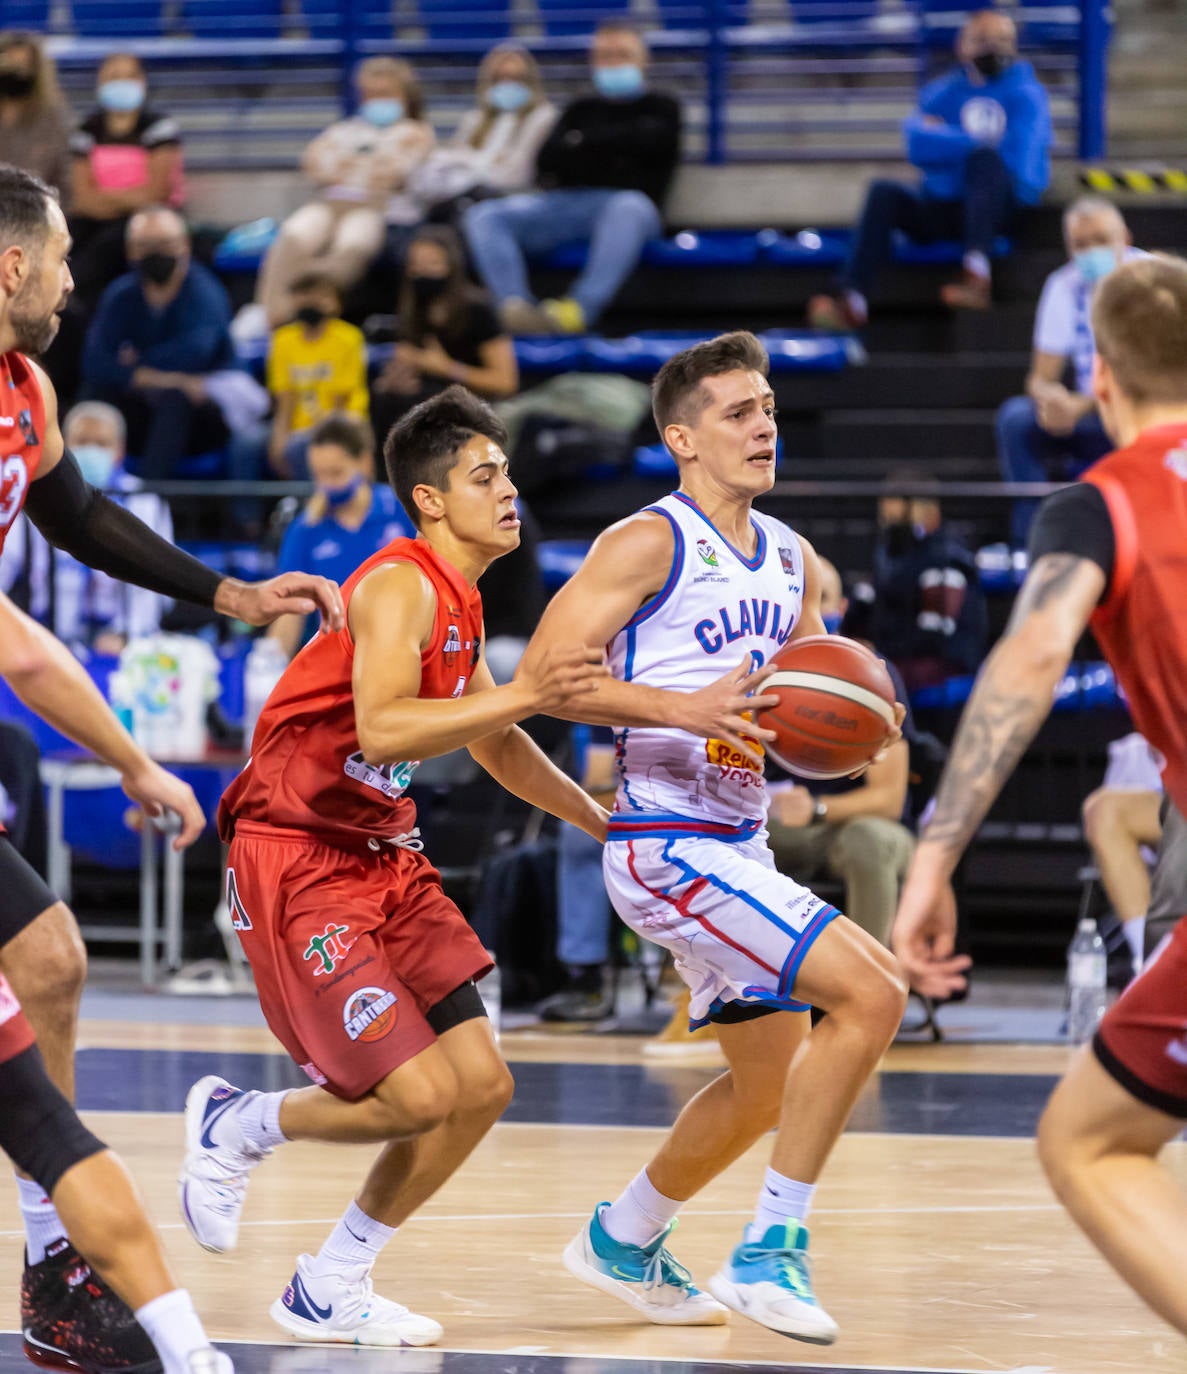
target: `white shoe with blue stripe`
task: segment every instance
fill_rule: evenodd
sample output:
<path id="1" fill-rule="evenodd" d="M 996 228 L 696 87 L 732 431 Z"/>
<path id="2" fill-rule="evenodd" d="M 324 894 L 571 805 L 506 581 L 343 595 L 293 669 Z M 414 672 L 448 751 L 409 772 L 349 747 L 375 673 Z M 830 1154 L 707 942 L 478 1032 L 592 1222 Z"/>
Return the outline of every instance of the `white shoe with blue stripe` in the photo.
<path id="1" fill-rule="evenodd" d="M 709 1280 L 708 1288 L 723 1304 L 776 1332 L 811 1344 L 832 1344 L 840 1333 L 837 1324 L 819 1305 L 812 1289 L 808 1253 L 809 1230 L 797 1222 L 769 1227 L 759 1242 L 745 1241 L 736 1247 L 727 1264 Z"/>
<path id="2" fill-rule="evenodd" d="M 290 1335 L 305 1341 L 386 1347 L 434 1345 L 443 1336 L 443 1328 L 435 1320 L 411 1312 L 408 1308 L 374 1294 L 369 1270 L 325 1276 L 311 1274 L 312 1257 L 304 1253 L 298 1259 L 295 1274 L 283 1294 L 270 1308 L 271 1318 Z"/>
<path id="3" fill-rule="evenodd" d="M 226 1253 L 236 1247 L 250 1171 L 272 1151 L 266 1150 L 245 1151 L 226 1145 L 226 1127 L 219 1129 L 224 1117 L 235 1112 L 251 1094 L 212 1074 L 198 1081 L 187 1094 L 185 1114 L 186 1155 L 178 1185 L 182 1216 L 192 1236 L 204 1248 L 214 1253 Z"/>

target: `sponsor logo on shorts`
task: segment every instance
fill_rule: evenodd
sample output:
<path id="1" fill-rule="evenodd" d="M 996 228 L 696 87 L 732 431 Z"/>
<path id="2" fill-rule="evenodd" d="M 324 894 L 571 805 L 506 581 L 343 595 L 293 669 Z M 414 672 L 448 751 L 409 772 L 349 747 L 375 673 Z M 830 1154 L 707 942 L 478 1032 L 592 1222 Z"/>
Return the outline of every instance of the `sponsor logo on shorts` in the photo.
<path id="1" fill-rule="evenodd" d="M 326 1086 L 328 1081 L 326 1077 L 314 1063 L 310 1062 L 300 1066 L 302 1070 L 311 1081 L 318 1086 Z"/>
<path id="2" fill-rule="evenodd" d="M 385 1037 L 394 1027 L 398 1018 L 397 997 L 392 991 L 372 986 L 360 989 L 350 995 L 344 1006 L 343 1013 L 344 1028 L 349 1039 L 356 1042 L 373 1043 Z"/>
<path id="3" fill-rule="evenodd" d="M 326 925 L 323 934 L 312 937 L 303 953 L 303 959 L 307 962 L 314 961 L 314 977 L 333 973 L 339 961 L 344 960 L 354 943 L 347 926 L 331 923 Z"/>
<path id="4" fill-rule="evenodd" d="M 711 543 L 704 539 L 698 539 L 696 546 L 696 550 L 703 563 L 710 567 L 715 568 L 719 566 L 717 554 Z"/>
<path id="5" fill-rule="evenodd" d="M 323 994 L 331 991 L 343 982 L 354 977 L 362 970 L 375 962 L 375 956 L 369 955 L 364 958 L 343 968 L 320 984 L 314 989 L 314 995 L 320 998 Z"/>

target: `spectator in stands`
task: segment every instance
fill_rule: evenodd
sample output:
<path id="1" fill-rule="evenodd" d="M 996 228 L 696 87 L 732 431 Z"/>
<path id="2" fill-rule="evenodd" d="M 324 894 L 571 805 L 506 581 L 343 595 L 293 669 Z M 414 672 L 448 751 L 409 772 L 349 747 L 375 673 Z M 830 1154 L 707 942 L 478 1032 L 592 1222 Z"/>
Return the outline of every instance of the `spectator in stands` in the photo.
<path id="1" fill-rule="evenodd" d="M 158 207 L 135 214 L 129 224 L 127 254 L 132 269 L 105 290 L 87 335 L 83 361 L 83 382 L 91 397 L 106 400 L 120 409 L 128 425 L 128 450 L 138 459 L 140 476 L 150 480 L 171 477 L 180 459 L 224 447 L 230 434 L 222 409 L 211 394 L 211 377 L 238 370 L 229 332 L 230 304 L 223 286 L 206 268 L 192 261 L 189 234 L 184 221 L 174 210 Z"/>
<path id="2" fill-rule="evenodd" d="M 332 414 L 320 419 L 311 432 L 308 450 L 309 473 L 318 489 L 285 532 L 277 560 L 277 573 L 303 568 L 343 583 L 360 564 L 398 535 L 415 536 L 415 531 L 387 483 L 375 483 L 373 434 L 366 420 L 351 414 Z M 283 615 L 266 632 L 278 641 L 290 658 L 317 628 L 318 616 Z"/>
<path id="3" fill-rule="evenodd" d="M 91 569 L 64 552 L 52 548 L 24 516 L 11 530 L 0 566 L 0 587 L 78 653 L 118 654 L 130 638 L 156 633 L 171 602 L 165 597 Z M 63 420 L 62 432 L 88 483 L 128 510 L 164 539 L 174 539 L 169 505 L 160 497 L 140 490 L 143 484 L 124 470 L 126 427 L 119 410 L 103 402 L 84 402 L 74 407 Z"/>
<path id="4" fill-rule="evenodd" d="M 0 819 L 10 842 L 42 877 L 47 877 L 47 821 L 44 789 L 40 775 L 41 753 L 35 738 L 25 726 L 13 721 L 0 721 Z"/>
<path id="5" fill-rule="evenodd" d="M 1021 207 L 1036 203 L 1048 184 L 1052 133 L 1048 98 L 1030 63 L 1018 60 L 1016 25 L 1006 13 L 985 9 L 971 14 L 960 32 L 956 51 L 961 65 L 925 87 L 917 110 L 904 124 L 908 158 L 924 173 L 918 186 L 880 179 L 871 184 L 842 278 L 840 296 L 818 296 L 809 303 L 809 323 L 825 329 L 855 329 L 867 322 L 869 296 L 881 271 L 891 258 L 894 230 L 900 230 L 919 243 L 958 238 L 964 249 L 962 279 L 943 288 L 942 299 L 951 308 L 987 309 L 991 303 L 990 253 L 995 238 L 1008 230 Z"/>
<path id="6" fill-rule="evenodd" d="M 367 359 L 363 332 L 340 318 L 341 298 L 335 282 L 323 274 L 311 273 L 293 283 L 291 290 L 295 311 L 294 322 L 280 327 L 273 336 L 267 368 L 268 386 L 275 404 L 269 448 L 269 464 L 278 477 L 304 479 L 308 476 L 307 455 L 310 434 L 317 421 L 334 412 L 368 418 Z"/>
<path id="7" fill-rule="evenodd" d="M 578 333 L 594 324 L 637 264 L 646 241 L 661 232 L 663 204 L 679 157 L 680 107 L 673 97 L 647 88 L 648 49 L 639 33 L 621 20 L 603 22 L 594 35 L 590 57 L 595 94 L 579 97 L 565 109 L 540 150 L 536 163 L 540 191 L 480 202 L 467 211 L 462 221 L 473 261 L 498 302 L 504 322 L 512 332 Z M 529 290 L 525 257 L 577 242 L 588 245 L 587 264 L 565 297 L 536 304 Z"/>
<path id="8" fill-rule="evenodd" d="M 767 766 L 768 826 L 772 851 L 780 870 L 805 883 L 825 872 L 845 883 L 845 914 L 887 946 L 901 884 L 914 847 L 908 804 L 909 743 L 915 731 L 909 710 L 901 738 L 859 778 L 814 783 L 811 790 L 769 761 Z M 838 572 L 828 560 L 821 558 L 822 582 L 821 611 L 825 617 L 844 615 L 846 604 Z M 892 664 L 888 663 L 898 700 L 907 701 L 907 693 Z"/>
<path id="9" fill-rule="evenodd" d="M 373 383 L 372 412 L 380 444 L 393 423 L 414 405 L 456 382 L 493 401 L 516 393 L 519 379 L 513 344 L 496 313 L 487 293 L 472 286 L 467 280 L 461 243 L 455 231 L 446 226 L 423 226 L 408 246 L 404 276 L 398 302 L 397 341 L 392 357 Z"/>
<path id="10" fill-rule="evenodd" d="M 926 474 L 905 468 L 888 478 L 879 506 L 880 537 L 875 551 L 874 604 L 870 638 L 893 660 L 910 691 L 939 683 L 952 676 L 974 673 L 984 657 L 987 634 L 987 613 L 974 555 L 943 521 L 937 483 Z M 898 493 L 908 485 L 924 491 L 923 495 L 902 496 Z"/>
<path id="11" fill-rule="evenodd" d="M 356 284 L 384 246 L 388 226 L 413 226 L 421 217 L 420 207 L 408 191 L 409 178 L 434 146 L 433 126 L 424 120 L 421 90 L 410 64 L 388 56 L 363 60 L 357 71 L 358 114 L 327 127 L 305 150 L 301 171 L 317 187 L 317 197 L 286 219 L 263 264 L 256 298 L 271 329 L 293 319 L 292 283 L 314 270 L 331 277 L 343 294 Z"/>
<path id="12" fill-rule="evenodd" d="M 178 210 L 184 203 L 183 158 L 180 128 L 174 119 L 147 104 L 147 77 L 139 58 L 129 52 L 109 55 L 99 68 L 97 84 L 98 108 L 84 120 L 71 139 L 72 166 L 71 265 L 77 295 L 92 308 L 102 291 L 125 270 L 126 231 L 131 215 L 150 206 L 165 205 Z"/>
<path id="13" fill-rule="evenodd" d="M 70 192 L 68 144 L 71 116 L 58 84 L 55 64 L 36 34 L 9 31 L 0 34 L 0 160 L 32 173 L 56 189 L 66 209 Z"/>
<path id="14" fill-rule="evenodd" d="M 477 70 L 477 106 L 464 114 L 452 138 L 431 153 L 412 176 L 412 189 L 433 222 L 455 224 L 470 205 L 481 199 L 527 190 L 534 184 L 538 151 L 557 120 L 557 110 L 546 98 L 535 58 L 518 43 L 503 43 L 490 50 Z"/>
<path id="15" fill-rule="evenodd" d="M 1024 395 L 1008 399 L 999 410 L 996 422 L 998 458 L 1003 480 L 1011 482 L 1060 481 L 1073 478 L 1113 448 L 1100 419 L 1090 383 L 1094 345 L 1090 315 L 1091 300 L 1096 284 L 1119 264 L 1141 254 L 1135 249 L 1120 209 L 1102 197 L 1090 196 L 1076 200 L 1065 211 L 1062 230 L 1070 261 L 1047 277 L 1036 312 L 1031 362 Z M 1024 547 L 1037 502 L 1021 501 L 1014 504 L 1011 526 L 1014 547 Z M 1070 362 L 1074 375 L 1074 390 L 1063 383 Z"/>

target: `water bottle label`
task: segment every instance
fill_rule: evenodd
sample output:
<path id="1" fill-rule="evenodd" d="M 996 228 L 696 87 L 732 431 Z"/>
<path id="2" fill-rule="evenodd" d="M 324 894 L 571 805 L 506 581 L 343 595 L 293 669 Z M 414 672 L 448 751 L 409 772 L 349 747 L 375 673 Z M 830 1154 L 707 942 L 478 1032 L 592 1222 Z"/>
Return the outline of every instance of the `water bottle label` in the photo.
<path id="1" fill-rule="evenodd" d="M 1107 980 L 1107 958 L 1101 953 L 1094 951 L 1072 954 L 1069 960 L 1068 982 L 1071 987 L 1103 988 Z"/>

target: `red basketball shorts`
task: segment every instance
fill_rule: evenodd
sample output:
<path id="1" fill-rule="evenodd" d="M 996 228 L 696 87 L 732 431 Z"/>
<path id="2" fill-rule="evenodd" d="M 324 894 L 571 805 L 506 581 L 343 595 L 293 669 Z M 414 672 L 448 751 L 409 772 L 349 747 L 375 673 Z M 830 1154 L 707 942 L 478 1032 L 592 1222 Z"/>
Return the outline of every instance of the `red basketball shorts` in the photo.
<path id="1" fill-rule="evenodd" d="M 1094 1040 L 1094 1052 L 1106 1071 L 1135 1098 L 1152 1108 L 1178 1118 L 1187 1118 L 1187 918 L 1180 920 L 1138 978 L 1134 980 L 1102 1020 Z"/>
<path id="2" fill-rule="evenodd" d="M 347 1100 L 361 1098 L 391 1072 L 436 1041 L 425 1014 L 465 982 L 482 976 L 493 964 L 455 904 L 442 891 L 439 874 L 421 853 L 385 845 L 381 852 L 344 850 L 321 842 L 301 832 L 240 821 L 230 846 L 227 874 L 228 905 L 255 978 L 258 996 L 269 1027 L 312 1081 Z"/>

